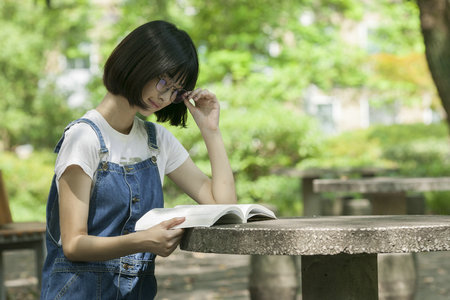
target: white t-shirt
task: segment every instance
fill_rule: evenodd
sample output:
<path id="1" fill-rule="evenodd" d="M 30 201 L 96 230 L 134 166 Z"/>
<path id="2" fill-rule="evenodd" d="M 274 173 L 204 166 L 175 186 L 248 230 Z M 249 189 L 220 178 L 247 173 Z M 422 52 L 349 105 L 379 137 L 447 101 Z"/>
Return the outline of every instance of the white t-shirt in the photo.
<path id="1" fill-rule="evenodd" d="M 168 174 L 175 170 L 188 158 L 189 154 L 177 139 L 165 128 L 159 124 L 155 124 L 159 152 L 154 151 L 148 147 L 148 137 L 144 122 L 136 116 L 131 130 L 129 134 L 123 134 L 113 129 L 98 111 L 94 110 L 90 110 L 83 117 L 92 121 L 97 125 L 101 132 L 108 152 L 104 158 L 107 161 L 122 165 L 130 165 L 145 160 L 154 155 L 157 157 L 157 164 L 161 181 L 163 183 L 164 175 Z M 68 166 L 73 165 L 79 165 L 89 177 L 95 182 L 96 170 L 100 161 L 100 143 L 97 135 L 91 126 L 86 123 L 82 122 L 73 125 L 66 131 L 64 141 L 58 154 L 55 166 L 55 171 L 57 182 Z"/>

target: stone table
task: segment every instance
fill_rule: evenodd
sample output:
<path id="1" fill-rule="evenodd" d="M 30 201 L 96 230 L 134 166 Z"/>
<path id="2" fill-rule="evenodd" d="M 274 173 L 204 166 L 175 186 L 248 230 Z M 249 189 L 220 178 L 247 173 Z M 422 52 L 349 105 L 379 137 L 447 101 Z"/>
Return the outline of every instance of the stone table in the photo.
<path id="1" fill-rule="evenodd" d="M 219 225 L 211 227 L 202 227 L 187 229 L 179 247 L 183 250 L 210 253 L 276 255 L 301 255 L 302 271 L 302 287 L 303 299 L 378 299 L 378 285 L 377 254 L 382 253 L 402 253 L 440 251 L 450 251 L 450 216 L 413 216 L 397 215 L 395 216 L 351 216 L 287 218 L 242 224 Z"/>
<path id="2" fill-rule="evenodd" d="M 406 192 L 442 191 L 446 190 L 450 190 L 450 177 L 407 178 L 385 177 L 373 177 L 375 178 L 351 179 L 317 179 L 313 181 L 313 188 L 314 192 L 339 192 L 348 193 L 352 192 L 363 193 L 371 201 L 372 205 L 373 214 L 381 215 L 386 214 L 407 214 Z"/>
<path id="3" fill-rule="evenodd" d="M 312 168 L 300 170 L 298 169 L 283 169 L 273 172 L 276 174 L 300 178 L 302 190 L 303 208 L 303 215 L 308 216 L 321 215 L 322 212 L 319 194 L 315 193 L 313 189 L 313 181 L 322 178 L 339 178 L 351 176 L 357 176 L 365 178 L 368 178 L 394 171 L 395 169 L 372 167 L 344 168 Z"/>
<path id="4" fill-rule="evenodd" d="M 374 178 L 351 179 L 318 179 L 313 181 L 313 190 L 318 193 L 323 192 L 346 193 L 362 193 L 364 197 L 370 200 L 372 211 L 372 215 L 388 215 L 423 214 L 425 210 L 425 204 L 420 202 L 413 205 L 407 202 L 406 192 L 417 192 L 450 190 L 450 177 L 405 178 L 391 177 L 372 177 Z M 410 254 L 396 255 L 387 254 L 383 255 L 379 255 L 378 260 L 380 291 L 381 295 L 393 295 L 398 299 L 400 294 L 405 295 L 403 299 L 407 299 L 415 294 L 416 285 L 416 265 L 414 261 L 414 257 Z"/>

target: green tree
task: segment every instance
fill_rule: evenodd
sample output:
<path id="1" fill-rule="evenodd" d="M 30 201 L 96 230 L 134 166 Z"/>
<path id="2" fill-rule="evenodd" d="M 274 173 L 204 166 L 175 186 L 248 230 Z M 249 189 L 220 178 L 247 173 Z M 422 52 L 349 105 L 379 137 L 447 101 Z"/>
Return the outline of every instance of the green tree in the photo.
<path id="1" fill-rule="evenodd" d="M 357 19 L 361 17 L 361 7 L 357 1 L 304 1 L 282 0 L 275 4 L 271 1 L 246 1 L 240 0 L 224 1 L 168 1 L 151 5 L 142 0 L 123 1 L 117 23 L 113 27 L 118 36 L 122 36 L 145 21 L 163 19 L 173 22 L 190 34 L 198 48 L 200 59 L 200 75 L 198 86 L 211 88 L 222 102 L 221 126 L 236 176 L 240 202 L 275 202 L 284 213 L 299 214 L 300 202 L 297 179 L 273 177 L 272 172 L 275 168 L 291 167 L 310 157 L 318 155 L 320 135 L 313 120 L 302 112 L 301 92 L 309 83 L 314 83 L 326 89 L 338 85 L 358 86 L 362 84 L 364 76 L 359 65 L 363 56 L 358 49 L 349 49 L 337 34 L 340 26 L 335 17 Z M 207 157 L 201 138 L 194 125 L 189 124 L 189 128 L 181 130 L 171 129 L 189 150 L 194 160 L 205 172 L 209 172 Z M 174 192 L 169 183 L 166 187 L 166 199 L 173 201 L 184 197 Z M 302 25 L 299 20 L 305 12 L 315 19 L 310 23 Z M 357 59 L 349 60 L 348 55 L 358 55 Z M 117 39 L 107 44 L 111 50 Z"/>
<path id="2" fill-rule="evenodd" d="M 285 213 L 298 214 L 300 200 L 297 180 L 272 176 L 273 169 L 307 164 L 306 159 L 330 157 L 338 162 L 340 154 L 323 148 L 321 135 L 312 119 L 303 113 L 303 90 L 310 84 L 318 85 L 326 94 L 337 88 L 369 89 L 376 100 L 417 99 L 425 91 L 429 91 L 431 85 L 424 68 L 423 51 L 417 5 L 413 1 L 301 0 L 231 0 L 227 1 L 211 0 L 120 0 L 115 7 L 118 15 L 105 22 L 97 13 L 95 1 L 83 0 L 28 0 L 24 1 L 2 0 L 0 4 L 0 36 L 4 42 L 0 57 L 0 86 L 3 92 L 0 104 L 0 140 L 10 146 L 31 141 L 36 146 L 51 147 L 56 142 L 64 125 L 80 113 L 66 105 L 67 95 L 57 90 L 54 83 L 59 71 L 50 70 L 48 62 L 60 54 L 72 58 L 80 56 L 79 45 L 84 42 L 98 44 L 100 48 L 100 67 L 120 39 L 137 26 L 150 20 L 163 19 L 173 22 L 190 34 L 197 46 L 201 62 L 199 86 L 212 89 L 221 101 L 223 134 L 237 179 L 240 201 L 275 201 Z M 377 13 L 379 18 L 378 27 L 370 31 L 370 42 L 367 50 L 351 44 L 341 38 L 344 24 L 358 24 L 369 13 Z M 206 173 L 210 169 L 201 138 L 193 123 L 188 123 L 188 130 L 171 129 L 190 151 L 193 158 Z M 105 92 L 100 74 L 96 74 L 89 86 L 91 93 L 91 107 L 101 100 Z M 364 144 L 363 156 L 352 155 L 345 163 L 361 164 L 371 162 L 377 148 Z M 165 186 L 168 201 L 185 201 L 170 184 Z M 97 22 L 102 22 L 102 29 L 91 42 L 90 29 Z M 349 147 L 338 141 L 341 152 L 349 153 Z"/>
<path id="3" fill-rule="evenodd" d="M 51 59 L 77 48 L 80 43 L 87 40 L 87 32 L 90 22 L 88 15 L 90 1 L 84 0 L 80 1 L 75 5 L 69 0 L 60 1 L 49 7 L 37 1 L 21 1 L 5 0 L 0 2 L 0 37 L 3 42 L 0 54 L 0 68 L 3 76 L 0 76 L 0 87 L 2 91 L 2 99 L 0 103 L 0 138 L 6 148 L 23 143 L 31 143 L 35 145 L 48 147 L 54 144 L 65 123 L 72 118 L 74 112 L 67 106 L 66 96 L 56 89 L 54 83 L 55 76 L 51 77 L 52 71 Z"/>

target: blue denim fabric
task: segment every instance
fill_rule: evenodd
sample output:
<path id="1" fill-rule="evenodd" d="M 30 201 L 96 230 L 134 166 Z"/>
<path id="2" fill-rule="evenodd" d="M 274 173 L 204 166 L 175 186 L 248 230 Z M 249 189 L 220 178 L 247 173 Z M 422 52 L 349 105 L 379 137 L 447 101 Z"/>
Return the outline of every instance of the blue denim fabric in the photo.
<path id="1" fill-rule="evenodd" d="M 65 257 L 60 243 L 59 210 L 58 194 L 54 176 L 50 191 L 47 206 L 47 230 L 46 234 L 47 256 L 44 266 L 41 295 L 41 299 L 154 299 L 157 287 L 154 271 L 155 254 L 149 253 L 138 253 L 117 259 L 100 262 L 72 262 Z M 132 165 L 124 166 L 101 160 L 97 170 L 96 182 L 91 195 L 88 219 L 88 234 L 98 236 L 117 236 L 133 232 L 137 220 L 150 209 L 163 206 L 163 198 L 162 187 L 156 162 L 156 155 L 146 160 Z M 101 133 L 97 126 L 91 121 L 87 119 L 79 119 L 68 125 L 66 130 L 74 124 L 81 122 L 89 124 L 96 133 L 100 142 L 100 155 L 108 152 Z M 158 153 L 154 123 L 145 122 L 148 135 L 148 144 L 153 153 Z M 64 133 L 54 151 L 59 152 L 64 138 Z"/>

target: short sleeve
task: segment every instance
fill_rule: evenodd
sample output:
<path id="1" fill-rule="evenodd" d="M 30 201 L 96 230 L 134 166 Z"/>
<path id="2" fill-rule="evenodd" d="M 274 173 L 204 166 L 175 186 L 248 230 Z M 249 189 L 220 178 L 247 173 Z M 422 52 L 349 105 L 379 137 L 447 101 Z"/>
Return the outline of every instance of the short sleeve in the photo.
<path id="1" fill-rule="evenodd" d="M 189 156 L 189 153 L 172 133 L 162 126 L 156 123 L 158 139 L 158 144 L 163 147 L 160 147 L 166 156 L 164 170 L 164 174 L 166 175 L 172 172 L 177 169 L 180 165 L 184 163 Z"/>
<path id="2" fill-rule="evenodd" d="M 55 163 L 55 171 L 57 181 L 69 165 L 79 165 L 92 180 L 100 160 L 99 154 L 100 144 L 97 136 L 94 130 L 87 124 L 83 123 L 79 123 L 74 125 L 65 132 L 63 142 Z"/>

